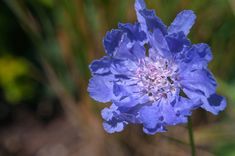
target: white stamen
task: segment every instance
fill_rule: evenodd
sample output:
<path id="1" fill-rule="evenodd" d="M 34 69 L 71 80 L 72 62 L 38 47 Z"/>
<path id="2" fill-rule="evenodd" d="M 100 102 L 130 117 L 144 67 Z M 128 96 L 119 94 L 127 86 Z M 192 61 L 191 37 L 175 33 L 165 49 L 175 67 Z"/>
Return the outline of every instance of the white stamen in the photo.
<path id="1" fill-rule="evenodd" d="M 155 101 L 161 98 L 167 98 L 168 93 L 172 93 L 176 91 L 177 83 L 176 81 L 177 67 L 174 63 L 170 62 L 167 60 L 162 58 L 158 58 L 156 62 L 147 57 L 146 58 L 140 61 L 139 62 L 139 67 L 137 68 L 135 76 L 137 80 L 137 85 L 141 88 L 142 92 L 148 94 L 149 98 L 151 101 Z"/>

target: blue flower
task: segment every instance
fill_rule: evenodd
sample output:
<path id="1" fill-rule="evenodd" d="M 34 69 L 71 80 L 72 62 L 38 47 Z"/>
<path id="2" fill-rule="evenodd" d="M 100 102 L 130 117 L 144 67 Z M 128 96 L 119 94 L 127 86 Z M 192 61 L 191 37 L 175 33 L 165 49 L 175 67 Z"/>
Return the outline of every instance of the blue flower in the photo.
<path id="1" fill-rule="evenodd" d="M 111 102 L 111 107 L 103 109 L 102 114 L 104 121 L 103 125 L 105 130 L 110 133 L 121 132 L 127 124 L 142 124 L 144 132 L 148 134 L 153 134 L 166 131 L 166 126 L 181 124 L 187 122 L 187 117 L 190 116 L 193 110 L 198 108 L 202 108 L 216 115 L 226 107 L 226 100 L 221 96 L 216 94 L 216 81 L 207 66 L 212 59 L 211 51 L 208 45 L 203 43 L 197 44 L 192 44 L 187 36 L 195 21 L 196 17 L 193 11 L 187 10 L 180 12 L 170 26 L 168 27 L 156 16 L 154 11 L 147 9 L 144 0 L 136 0 L 135 5 L 138 21 L 133 24 L 119 24 L 117 29 L 112 30 L 106 34 L 103 43 L 105 48 L 106 56 L 98 60 L 93 61 L 90 66 L 92 77 L 89 82 L 88 91 L 94 100 L 105 103 Z"/>

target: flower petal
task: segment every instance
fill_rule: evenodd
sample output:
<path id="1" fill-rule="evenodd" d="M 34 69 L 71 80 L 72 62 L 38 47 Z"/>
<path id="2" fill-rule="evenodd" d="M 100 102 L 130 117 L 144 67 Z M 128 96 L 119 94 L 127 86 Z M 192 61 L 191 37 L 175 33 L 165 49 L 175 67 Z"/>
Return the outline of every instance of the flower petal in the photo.
<path id="1" fill-rule="evenodd" d="M 119 23 L 118 26 L 119 29 L 122 30 L 123 30 L 123 32 L 127 33 L 127 35 L 131 42 L 136 41 L 144 42 L 145 39 L 146 41 L 146 36 L 145 32 L 142 31 L 139 23 L 131 24 L 129 23 L 125 24 Z"/>
<path id="2" fill-rule="evenodd" d="M 189 35 L 188 34 L 192 26 L 194 25 L 196 17 L 193 11 L 189 10 L 185 10 L 181 12 L 176 16 L 176 17 L 173 22 L 168 29 L 168 33 L 170 34 L 175 33 L 179 33 L 177 32 L 183 31 L 185 35 Z"/>
<path id="3" fill-rule="evenodd" d="M 95 100 L 99 102 L 107 102 L 111 101 L 111 100 L 113 96 L 113 89 L 111 81 L 110 83 L 109 80 L 110 79 L 107 75 L 106 77 L 100 76 L 94 76 L 90 79 L 88 87 L 88 92 L 89 92 L 91 97 Z"/>
<path id="4" fill-rule="evenodd" d="M 178 32 L 180 33 L 174 33 L 166 36 L 166 40 L 168 44 L 168 46 L 171 52 L 174 53 L 181 52 L 185 46 L 190 46 L 191 43 L 190 43 L 189 39 L 185 36 L 183 32 Z"/>
<path id="5" fill-rule="evenodd" d="M 96 60 L 91 63 L 89 67 L 91 72 L 93 73 L 91 74 L 97 74 L 101 75 L 102 74 L 106 74 L 110 72 L 110 68 L 112 61 L 110 57 L 106 56 L 100 59 L 101 60 Z"/>
<path id="6" fill-rule="evenodd" d="M 156 103 L 151 106 L 147 106 L 143 107 L 140 111 L 140 119 L 143 124 L 144 128 L 144 132 L 148 134 L 154 134 L 158 132 L 165 132 L 166 130 L 165 126 L 176 125 L 176 124 L 185 123 L 187 122 L 187 117 L 183 115 L 177 115 L 177 112 L 173 109 L 175 109 L 173 106 L 168 103 L 165 103 L 159 102 L 159 104 L 156 104 Z"/>
<path id="7" fill-rule="evenodd" d="M 118 107 L 114 104 L 112 104 L 110 108 L 106 108 L 102 110 L 102 117 L 105 121 L 103 122 L 103 126 L 106 132 L 107 131 L 109 133 L 120 132 L 124 129 L 125 125 L 127 125 L 130 120 L 130 118 L 135 118 L 135 116 L 131 114 L 125 113 L 119 111 L 119 107 Z"/>
<path id="8" fill-rule="evenodd" d="M 195 49 L 199 58 L 202 60 L 209 62 L 211 61 L 213 57 L 212 54 L 210 47 L 206 44 L 202 43 L 198 44 L 194 44 L 193 46 Z"/>
<path id="9" fill-rule="evenodd" d="M 126 60 L 128 59 L 134 61 L 138 61 L 139 59 L 143 59 L 145 56 L 145 50 L 144 46 L 141 45 L 139 41 L 138 43 L 137 41 L 132 44 L 126 34 L 125 33 L 122 40 L 119 45 L 119 46 L 116 50 L 115 55 L 114 53 L 114 58 L 122 60 Z"/>
<path id="10" fill-rule="evenodd" d="M 160 132 L 166 132 L 167 131 L 163 124 L 157 124 L 154 128 L 150 129 L 152 128 L 148 128 L 144 127 L 143 130 L 146 134 L 153 135 Z"/>
<path id="11" fill-rule="evenodd" d="M 119 44 L 119 43 L 121 40 L 123 35 L 123 31 L 115 29 L 113 31 L 112 29 L 109 33 L 108 31 L 106 35 L 104 38 L 103 42 L 105 49 L 106 53 L 110 56 L 113 56 L 114 53 Z"/>
<path id="12" fill-rule="evenodd" d="M 139 61 L 137 60 L 141 59 L 145 58 L 145 50 L 144 46 L 142 46 L 137 42 L 136 41 L 131 49 L 130 48 L 130 53 L 134 55 L 133 56 L 137 59 L 134 61 Z"/>
<path id="13" fill-rule="evenodd" d="M 202 96 L 208 97 L 216 91 L 216 82 L 213 76 L 208 70 L 204 69 L 200 70 L 186 71 L 184 71 L 181 73 L 180 82 L 181 86 L 182 86 L 184 91 L 186 94 L 190 99 L 194 99 L 195 97 L 199 97 L 198 98 Z"/>
<path id="14" fill-rule="evenodd" d="M 135 8 L 138 12 L 138 10 L 142 10 L 146 8 L 146 5 L 144 0 L 136 0 L 135 3 Z"/>
<path id="15" fill-rule="evenodd" d="M 105 131 L 109 133 L 113 133 L 118 132 L 124 131 L 123 130 L 125 126 L 125 124 L 123 122 L 111 123 L 112 124 L 105 122 L 104 121 L 103 126 Z"/>
<path id="16" fill-rule="evenodd" d="M 163 122 L 160 119 L 161 114 L 160 116 L 159 112 L 161 112 L 160 107 L 155 105 L 153 106 L 147 106 L 143 107 L 140 111 L 140 119 L 142 122 L 145 128 L 150 129 L 155 129 L 155 128 L 157 124 Z"/>
<path id="17" fill-rule="evenodd" d="M 221 111 L 223 111 L 226 107 L 226 102 L 225 98 L 216 94 L 211 94 L 209 98 L 206 99 L 208 100 L 203 100 L 203 105 L 201 107 L 206 110 L 214 114 L 215 115 L 216 115 Z"/>
<path id="18" fill-rule="evenodd" d="M 202 44 L 195 44 L 190 47 L 186 48 L 180 53 L 179 54 L 176 58 L 176 60 L 180 63 L 180 67 L 183 71 L 188 70 L 198 70 L 206 68 L 210 60 L 211 62 L 212 56 L 212 55 L 210 47 L 206 44 L 200 43 Z M 189 65 L 190 63 L 190 67 Z"/>
<path id="19" fill-rule="evenodd" d="M 160 29 L 164 35 L 167 33 L 167 28 L 160 18 L 156 16 L 155 11 L 153 10 L 146 9 L 146 5 L 144 1 L 142 0 L 136 0 L 135 4 L 135 8 L 136 10 L 138 20 L 141 25 L 143 31 L 144 30 L 148 35 L 149 31 L 152 32 L 153 32 L 154 29 Z"/>
<path id="20" fill-rule="evenodd" d="M 170 57 L 171 55 L 171 53 L 170 53 L 168 45 L 164 35 L 162 33 L 159 29 L 155 29 L 153 33 L 150 37 L 150 44 L 152 48 L 149 51 L 149 56 L 151 57 L 155 57 L 160 55 L 164 57 Z"/>
<path id="21" fill-rule="evenodd" d="M 113 55 L 115 58 L 124 60 L 127 59 L 132 59 L 133 57 L 129 50 L 130 50 L 131 42 L 129 38 L 128 39 L 127 34 L 124 34 L 121 41 L 120 40 L 119 45 L 116 50 L 114 54 Z"/>
<path id="22" fill-rule="evenodd" d="M 114 116 L 113 112 L 116 111 L 117 107 L 114 106 L 116 105 L 111 105 L 111 107 L 109 108 L 104 108 L 101 112 L 102 118 L 106 121 L 108 121 L 112 120 L 112 119 Z"/>
<path id="23" fill-rule="evenodd" d="M 177 98 L 176 100 L 177 100 L 174 105 L 174 109 L 176 113 L 177 111 L 177 115 L 183 116 L 187 116 L 191 115 L 191 114 L 193 110 L 200 107 L 201 105 L 201 103 L 194 102 L 194 101 L 187 98 L 186 98 L 179 96 L 178 100 Z"/>

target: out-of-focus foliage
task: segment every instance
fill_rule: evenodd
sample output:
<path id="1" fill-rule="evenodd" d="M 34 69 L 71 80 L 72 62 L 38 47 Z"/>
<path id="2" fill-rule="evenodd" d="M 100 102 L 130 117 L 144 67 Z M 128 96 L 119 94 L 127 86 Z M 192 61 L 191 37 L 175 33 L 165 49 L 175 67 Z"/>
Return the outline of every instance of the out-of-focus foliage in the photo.
<path id="1" fill-rule="evenodd" d="M 235 154 L 235 149 L 234 151 L 235 145 L 235 143 L 233 142 L 223 142 L 223 143 L 217 146 L 215 150 L 216 155 L 221 156 L 221 155 L 226 156 L 234 156 Z"/>
<path id="2" fill-rule="evenodd" d="M 18 58 L 14 58 L 10 56 L 2 56 L 0 59 L 0 85 L 2 88 L 5 95 L 5 98 L 11 103 L 16 103 L 21 101 L 22 100 L 30 98 L 32 96 L 34 89 L 33 91 L 34 86 L 33 85 L 30 81 L 25 79 L 25 77 L 30 76 L 28 75 L 29 71 L 29 68 L 27 63 L 26 60 Z"/>
<path id="3" fill-rule="evenodd" d="M 52 7 L 54 4 L 55 3 L 54 0 L 36 0 L 47 7 Z"/>
<path id="4" fill-rule="evenodd" d="M 79 122 L 78 126 L 83 135 L 93 141 L 87 143 L 90 145 L 88 152 L 97 151 L 90 149 L 100 147 L 101 155 L 105 155 L 115 154 L 119 156 L 126 155 L 156 155 L 160 153 L 163 155 L 174 155 L 172 151 L 167 149 L 172 149 L 182 155 L 188 155 L 186 148 L 187 144 L 181 148 L 166 141 L 162 143 L 161 135 L 150 137 L 144 136 L 139 129 L 128 128 L 124 133 L 111 136 L 106 136 L 101 128 L 100 111 L 102 105 L 99 106 L 92 104 L 92 101 L 88 98 L 86 90 L 89 76 L 88 64 L 93 60 L 102 57 L 104 53 L 102 42 L 103 37 L 108 30 L 116 28 L 118 22 L 133 22 L 137 20 L 134 11 L 134 0 L 5 0 L 0 2 L 0 107 L 3 103 L 8 105 L 12 104 L 29 103 L 38 109 L 43 110 L 49 109 L 47 103 L 54 103 L 55 96 L 58 101 L 56 104 L 60 103 L 67 117 L 74 123 Z M 197 144 L 204 149 L 202 155 L 219 155 L 229 156 L 234 154 L 235 134 L 235 69 L 235 0 L 145 0 L 149 8 L 155 9 L 157 13 L 163 20 L 167 24 L 174 19 L 175 15 L 180 11 L 186 9 L 190 9 L 194 10 L 197 16 L 196 24 L 193 28 L 190 37 L 191 41 L 195 43 L 200 42 L 208 43 L 211 47 L 213 52 L 214 58 L 210 66 L 218 81 L 218 90 L 220 94 L 226 96 L 228 103 L 226 111 L 219 116 L 213 117 L 207 113 L 198 111 L 193 114 L 194 118 L 195 132 Z M 187 133 L 180 126 L 169 130 L 169 135 L 178 139 L 187 140 Z M 103 139 L 106 144 L 102 144 L 99 139 Z M 92 129 L 96 129 L 95 133 Z M 109 149 L 117 151 L 113 152 Z"/>

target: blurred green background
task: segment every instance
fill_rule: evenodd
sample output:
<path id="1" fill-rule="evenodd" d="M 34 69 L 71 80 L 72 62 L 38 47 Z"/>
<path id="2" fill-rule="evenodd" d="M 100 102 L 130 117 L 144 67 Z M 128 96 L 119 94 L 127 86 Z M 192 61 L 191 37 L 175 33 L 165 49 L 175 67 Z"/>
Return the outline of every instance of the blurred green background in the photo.
<path id="1" fill-rule="evenodd" d="M 168 132 L 151 136 L 144 135 L 140 126 L 128 126 L 125 131 L 119 134 L 108 135 L 103 131 L 100 111 L 105 105 L 96 103 L 90 99 L 86 89 L 90 75 L 88 67 L 90 62 L 103 56 L 104 52 L 102 41 L 104 34 L 111 29 L 116 28 L 118 23 L 135 22 L 136 18 L 134 10 L 134 0 L 2 0 L 0 4 L 0 156 L 7 156 L 95 156 L 185 156 L 190 155 L 186 125 L 170 127 Z M 192 9 L 197 15 L 196 23 L 191 32 L 189 37 L 193 43 L 205 42 L 211 46 L 214 57 L 213 61 L 209 65 L 218 82 L 218 92 L 227 98 L 228 105 L 226 110 L 218 116 L 214 116 L 202 110 L 195 111 L 193 115 L 193 123 L 198 156 L 235 156 L 235 54 L 235 0 L 146 0 L 148 7 L 156 10 L 158 16 L 168 25 L 181 10 Z"/>

